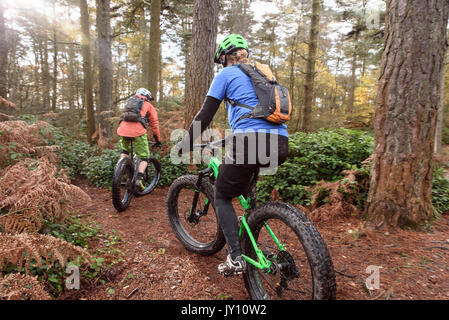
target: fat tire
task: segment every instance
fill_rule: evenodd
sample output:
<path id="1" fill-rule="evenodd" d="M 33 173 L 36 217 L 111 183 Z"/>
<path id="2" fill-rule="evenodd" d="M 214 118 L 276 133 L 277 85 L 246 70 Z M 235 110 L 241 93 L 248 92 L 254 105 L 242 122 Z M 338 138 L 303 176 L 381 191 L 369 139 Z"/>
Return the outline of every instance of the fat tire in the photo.
<path id="1" fill-rule="evenodd" d="M 123 198 L 121 197 L 120 192 L 121 188 L 120 187 L 122 174 L 127 171 L 131 172 L 130 176 L 131 182 L 129 178 L 127 183 L 131 184 L 134 173 L 134 164 L 129 158 L 125 157 L 120 159 L 115 168 L 113 177 L 112 182 L 112 200 L 114 208 L 119 212 L 125 211 L 128 207 L 131 201 L 132 197 L 132 191 L 127 190 Z"/>
<path id="2" fill-rule="evenodd" d="M 152 157 L 151 156 L 148 160 L 147 171 L 149 166 L 154 166 L 155 170 L 155 174 L 156 180 L 154 184 L 151 188 L 148 188 L 143 191 L 139 191 L 135 190 L 135 196 L 138 197 L 144 196 L 150 194 L 157 186 L 159 182 L 161 174 L 161 166 L 159 162 L 156 158 Z"/>
<path id="3" fill-rule="evenodd" d="M 217 222 L 217 231 L 213 241 L 206 245 L 198 241 L 188 234 L 180 221 L 180 218 L 178 212 L 178 199 L 180 191 L 185 188 L 195 189 L 198 178 L 196 175 L 186 175 L 178 178 L 172 183 L 167 194 L 166 203 L 167 213 L 171 227 L 179 241 L 181 242 L 188 251 L 196 253 L 205 256 L 213 255 L 222 249 L 226 242 L 222 229 Z M 213 186 L 207 180 L 203 179 L 200 190 L 210 201 L 211 206 L 213 209 L 213 214 L 215 214 L 214 193 Z M 209 212 L 211 209 L 209 206 Z"/>
<path id="4" fill-rule="evenodd" d="M 256 208 L 250 215 L 248 219 L 248 223 L 256 241 L 260 230 L 263 226 L 263 222 L 271 218 L 277 219 L 283 222 L 291 228 L 295 233 L 300 241 L 305 252 L 311 269 L 312 275 L 313 288 L 312 299 L 317 300 L 332 300 L 336 299 L 336 286 L 335 275 L 332 260 L 325 242 L 313 224 L 301 211 L 294 207 L 285 203 L 273 201 Z M 251 265 L 247 263 L 247 271 L 244 275 L 244 279 L 245 285 L 252 299 L 257 300 L 265 300 L 270 298 L 266 293 L 265 289 L 260 286 L 260 282 L 256 277 L 257 270 Z M 250 256 L 254 249 L 246 232 L 242 239 L 242 247 L 244 254 Z"/>

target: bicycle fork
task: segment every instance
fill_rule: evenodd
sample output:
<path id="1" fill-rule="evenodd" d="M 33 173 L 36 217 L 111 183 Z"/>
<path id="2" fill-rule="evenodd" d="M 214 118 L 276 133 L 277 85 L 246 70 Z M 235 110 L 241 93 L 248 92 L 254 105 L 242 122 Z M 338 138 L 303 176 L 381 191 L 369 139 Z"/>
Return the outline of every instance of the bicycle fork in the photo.
<path id="1" fill-rule="evenodd" d="M 193 200 L 189 215 L 187 219 L 187 221 L 191 223 L 198 224 L 201 217 L 207 215 L 208 210 L 210 203 L 210 201 L 207 197 L 204 205 L 203 210 L 196 210 L 200 193 L 201 185 L 203 177 L 207 176 L 210 172 L 211 170 L 212 169 L 208 168 L 207 169 L 200 171 L 199 172 L 197 183 L 196 183 L 194 191 L 195 191 Z"/>

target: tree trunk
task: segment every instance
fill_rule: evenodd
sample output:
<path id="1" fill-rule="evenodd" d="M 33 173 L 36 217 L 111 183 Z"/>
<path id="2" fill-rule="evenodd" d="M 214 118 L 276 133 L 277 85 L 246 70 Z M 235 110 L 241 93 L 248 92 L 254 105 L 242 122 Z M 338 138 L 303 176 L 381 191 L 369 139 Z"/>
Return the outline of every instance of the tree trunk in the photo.
<path id="1" fill-rule="evenodd" d="M 93 144 L 92 137 L 95 131 L 95 120 L 94 116 L 93 95 L 92 82 L 91 59 L 90 39 L 89 24 L 89 14 L 88 9 L 87 0 L 79 0 L 80 10 L 80 14 L 82 38 L 82 52 L 83 62 L 84 84 L 84 106 L 86 114 L 86 134 L 88 143 Z"/>
<path id="2" fill-rule="evenodd" d="M 194 117 L 200 108 L 209 88 L 211 82 L 214 76 L 214 64 L 213 60 L 216 47 L 216 43 L 218 20 L 218 0 L 211 0 L 205 1 L 199 0 L 195 0 L 194 9 L 194 15 L 192 35 L 192 45 L 189 63 L 187 65 L 188 69 L 186 83 L 188 86 L 185 90 L 185 128 L 189 127 Z"/>
<path id="3" fill-rule="evenodd" d="M 34 87 L 33 94 L 33 100 L 32 106 L 41 106 L 40 82 L 39 67 L 39 45 L 38 40 L 32 37 L 32 48 L 34 56 L 33 77 L 33 83 Z"/>
<path id="4" fill-rule="evenodd" d="M 0 96 L 6 98 L 7 94 L 7 76 L 8 54 L 8 45 L 6 33 L 6 28 L 4 18 L 4 10 L 3 5 L 4 4 L 0 3 L 0 44 L 1 42 L 0 49 Z"/>
<path id="5" fill-rule="evenodd" d="M 249 18 L 247 13 L 249 6 L 248 0 L 241 0 L 239 1 L 235 1 L 231 6 L 230 12 L 228 13 L 231 25 L 230 26 L 230 33 L 234 33 L 242 35 L 245 39 L 248 35 L 249 27 Z"/>
<path id="6" fill-rule="evenodd" d="M 162 105 L 164 100 L 164 95 L 163 91 L 164 87 L 162 74 L 163 70 L 162 55 L 162 50 L 160 50 L 159 55 L 159 62 L 160 60 L 159 67 L 158 77 L 159 81 L 158 87 L 159 93 L 159 105 Z"/>
<path id="7" fill-rule="evenodd" d="M 313 0 L 309 42 L 306 75 L 305 83 L 304 88 L 304 105 L 302 115 L 301 130 L 305 132 L 309 132 L 311 128 L 312 107 L 314 103 L 314 91 L 315 71 L 315 67 L 317 56 L 318 38 L 319 32 L 319 28 L 321 5 L 321 0 Z"/>
<path id="8" fill-rule="evenodd" d="M 389 0 L 387 4 L 387 18 L 386 35 L 381 67 L 376 104 L 374 157 L 366 213 L 368 221 L 377 227 L 388 226 L 410 227 L 420 229 L 431 219 L 433 211 L 431 194 L 436 120 L 441 89 L 441 77 L 447 45 L 446 37 L 449 12 L 448 0 Z"/>
<path id="9" fill-rule="evenodd" d="M 444 105 L 445 83 L 445 63 L 443 66 L 443 70 L 441 73 L 441 82 L 440 86 L 441 88 L 440 95 L 440 99 L 438 109 L 437 123 L 435 139 L 435 147 L 434 151 L 436 154 L 440 154 L 442 150 L 442 134 Z"/>
<path id="10" fill-rule="evenodd" d="M 190 58 L 192 39 L 192 23 L 189 18 L 189 20 L 185 19 L 182 24 L 183 29 L 182 38 L 182 50 L 184 57 L 184 87 L 186 88 L 190 88 L 190 84 L 187 82 L 190 80 L 188 74 L 188 67 L 190 64 Z M 186 90 L 184 90 L 184 102 L 186 98 Z"/>
<path id="11" fill-rule="evenodd" d="M 98 106 L 100 113 L 100 119 L 101 127 L 106 130 L 106 137 L 111 137 L 111 123 L 107 120 L 112 114 L 103 114 L 100 112 L 111 111 L 112 109 L 112 98 L 113 74 L 111 44 L 110 10 L 110 0 L 97 0 L 97 18 L 98 50 L 99 86 L 99 102 Z"/>
<path id="12" fill-rule="evenodd" d="M 357 82 L 357 78 L 356 73 L 357 69 L 358 51 L 358 33 L 356 33 L 354 40 L 354 49 L 352 61 L 351 66 L 350 91 L 349 89 L 349 92 L 347 110 L 347 114 L 349 119 L 352 119 L 353 112 L 355 99 L 355 93 Z"/>
<path id="13" fill-rule="evenodd" d="M 249 19 L 248 15 L 249 1 L 247 0 L 243 0 L 243 18 L 242 16 L 243 23 L 243 27 L 241 31 L 240 32 L 242 36 L 246 39 L 248 35 L 249 27 Z"/>
<path id="14" fill-rule="evenodd" d="M 297 22 L 297 28 L 295 36 L 293 37 L 289 52 L 289 57 L 288 61 L 289 63 L 289 87 L 288 87 L 290 95 L 292 105 L 295 106 L 297 105 L 295 90 L 296 84 L 296 64 L 298 57 L 298 43 L 300 35 L 301 29 L 301 23 L 299 19 Z M 292 119 L 296 125 L 294 129 L 297 131 L 300 118 L 300 112 L 299 108 L 295 108 L 292 115 Z"/>
<path id="15" fill-rule="evenodd" d="M 141 78 L 138 85 L 140 87 L 146 87 L 149 83 L 149 43 L 150 45 L 149 38 L 149 31 L 145 17 L 145 11 L 146 7 L 143 7 L 142 18 L 138 20 L 139 31 L 144 37 L 144 41 L 141 45 L 142 51 L 141 57 L 139 62 L 141 65 Z"/>
<path id="16" fill-rule="evenodd" d="M 53 12 L 53 68 L 52 89 L 52 97 L 51 106 L 52 112 L 56 112 L 57 94 L 57 86 L 58 64 L 58 55 L 57 34 L 57 28 L 56 15 L 55 4 L 55 0 L 52 2 Z"/>
<path id="17" fill-rule="evenodd" d="M 151 3 L 150 42 L 149 49 L 149 59 L 148 88 L 156 101 L 157 97 L 158 89 L 159 61 L 160 42 L 161 38 L 160 31 L 160 22 L 161 0 L 152 0 Z"/>
<path id="18" fill-rule="evenodd" d="M 40 41 L 40 52 L 41 76 L 42 86 L 41 91 L 43 98 L 43 102 L 42 111 L 49 111 L 51 107 L 50 106 L 50 76 L 48 58 L 48 41 L 46 31 L 39 34 L 41 35 Z"/>

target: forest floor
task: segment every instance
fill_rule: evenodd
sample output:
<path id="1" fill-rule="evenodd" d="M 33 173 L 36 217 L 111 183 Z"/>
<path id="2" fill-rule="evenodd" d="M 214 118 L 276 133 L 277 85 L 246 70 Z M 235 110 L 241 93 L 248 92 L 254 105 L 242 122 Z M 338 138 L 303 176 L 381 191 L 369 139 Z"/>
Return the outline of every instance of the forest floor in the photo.
<path id="1" fill-rule="evenodd" d="M 112 206 L 110 191 L 90 186 L 83 182 L 77 182 L 92 198 L 93 203 L 81 209 L 81 213 L 89 220 L 95 221 L 106 232 L 115 232 L 123 240 L 115 246 L 123 252 L 123 260 L 115 265 L 105 283 L 97 286 L 63 294 L 59 299 L 160 299 L 249 299 L 241 276 L 226 279 L 217 273 L 217 265 L 225 260 L 225 250 L 207 258 L 187 252 L 173 234 L 166 214 L 165 199 L 168 188 L 158 188 L 150 195 L 134 199 L 127 211 L 118 214 Z M 336 272 L 337 288 L 337 299 L 449 299 L 449 216 L 443 215 L 432 227 L 429 233 L 400 230 L 387 232 L 365 230 L 361 221 L 356 217 L 352 217 L 317 225 L 330 250 Z M 367 271 L 369 265 L 379 269 L 379 289 L 369 291 L 364 284 L 372 272 Z"/>

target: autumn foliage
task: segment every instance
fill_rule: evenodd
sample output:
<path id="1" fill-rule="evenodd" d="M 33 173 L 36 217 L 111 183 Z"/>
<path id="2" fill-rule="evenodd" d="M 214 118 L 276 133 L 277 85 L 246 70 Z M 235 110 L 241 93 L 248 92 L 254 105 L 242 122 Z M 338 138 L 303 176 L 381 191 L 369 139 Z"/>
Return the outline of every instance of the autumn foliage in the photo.
<path id="1" fill-rule="evenodd" d="M 58 146 L 49 146 L 47 142 L 51 135 L 46 122 L 40 121 L 33 124 L 28 124 L 23 121 L 5 121 L 0 123 L 0 146 L 3 150 L 0 154 L 0 198 L 0 266 L 3 272 L 7 265 L 13 265 L 27 274 L 31 264 L 41 266 L 44 260 L 46 266 L 53 265 L 57 260 L 61 266 L 80 257 L 86 262 L 90 262 L 90 255 L 82 248 L 74 246 L 63 240 L 47 235 L 39 234 L 42 230 L 44 221 L 56 222 L 60 223 L 69 217 L 79 203 L 87 203 L 91 201 L 90 197 L 78 187 L 71 184 L 65 172 L 57 167 L 58 158 L 55 152 Z M 0 280 L 0 299 L 46 299 L 51 297 L 45 292 L 41 283 L 31 276 L 19 274 L 10 274 Z"/>
<path id="2" fill-rule="evenodd" d="M 52 297 L 46 292 L 43 284 L 37 280 L 37 278 L 29 275 L 17 274 L 10 274 L 4 277 L 0 277 L 0 300 L 48 300 Z"/>
<path id="3" fill-rule="evenodd" d="M 4 174 L 0 180 L 0 210 L 8 213 L 0 215 L 0 227 L 2 232 L 14 233 L 29 232 L 33 233 L 37 232 L 41 229 L 43 220 L 62 221 L 73 208 L 75 203 L 81 201 L 85 203 L 91 200 L 79 187 L 70 184 L 67 177 L 56 169 L 47 159 L 43 158 L 38 160 L 29 159 L 19 162 L 5 170 Z"/>

